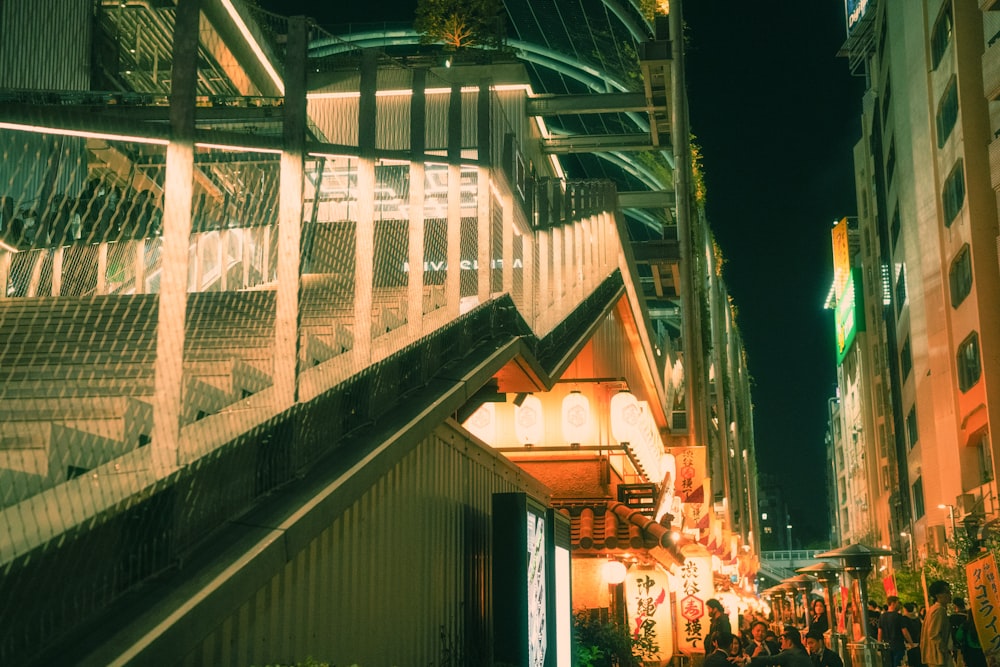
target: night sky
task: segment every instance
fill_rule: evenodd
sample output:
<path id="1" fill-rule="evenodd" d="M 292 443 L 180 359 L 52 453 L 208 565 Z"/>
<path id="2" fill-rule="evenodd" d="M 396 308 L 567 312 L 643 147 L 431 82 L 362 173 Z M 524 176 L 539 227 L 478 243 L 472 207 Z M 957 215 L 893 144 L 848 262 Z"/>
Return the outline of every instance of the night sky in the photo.
<path id="1" fill-rule="evenodd" d="M 755 437 L 760 469 L 780 476 L 789 503 L 795 544 L 827 538 L 826 498 L 823 483 L 828 398 L 835 394 L 836 375 L 832 312 L 822 308 L 832 280 L 830 229 L 834 221 L 856 212 L 853 172 L 853 146 L 860 137 L 860 111 L 864 80 L 850 75 L 847 59 L 835 57 L 845 39 L 843 0 L 748 2 L 736 0 L 686 0 L 688 90 L 692 130 L 704 154 L 709 222 L 726 259 L 724 275 L 736 306 L 754 383 Z"/>
<path id="2" fill-rule="evenodd" d="M 790 504 L 795 543 L 808 544 L 828 537 L 826 498 L 823 483 L 827 401 L 835 391 L 835 364 L 832 313 L 822 309 L 832 278 L 830 231 L 833 221 L 856 213 L 851 149 L 860 136 L 859 115 L 863 81 L 850 75 L 847 60 L 836 55 L 845 38 L 843 0 L 773 0 L 764 3 L 741 0 L 685 0 L 688 84 L 691 127 L 702 150 L 708 197 L 708 219 L 726 260 L 724 275 L 736 305 L 754 384 L 756 446 L 760 470 L 778 475 Z M 282 15 L 306 14 L 324 25 L 412 20 L 417 0 L 319 4 L 308 0 L 262 0 L 263 5 Z"/>

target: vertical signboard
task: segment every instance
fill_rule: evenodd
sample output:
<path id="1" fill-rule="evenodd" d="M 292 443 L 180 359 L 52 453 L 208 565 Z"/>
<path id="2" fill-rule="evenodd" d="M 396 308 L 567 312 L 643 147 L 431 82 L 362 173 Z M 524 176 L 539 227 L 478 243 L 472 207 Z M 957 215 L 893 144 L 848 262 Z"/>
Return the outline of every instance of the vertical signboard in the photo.
<path id="1" fill-rule="evenodd" d="M 503 493 L 493 495 L 493 608 L 496 661 L 532 667 L 551 667 L 556 664 L 553 643 L 554 628 L 551 624 L 556 602 L 553 596 L 555 571 L 553 554 L 554 542 L 551 533 L 548 509 L 522 493 Z"/>
<path id="2" fill-rule="evenodd" d="M 680 502 L 681 528 L 697 538 L 708 528 L 709 513 L 706 511 L 710 498 L 707 494 L 707 474 L 706 447 L 673 447 L 667 449 L 667 453 L 674 457 L 677 481 L 675 487 L 675 493 Z"/>
<path id="3" fill-rule="evenodd" d="M 675 486 L 675 493 L 680 498 L 682 503 L 696 502 L 700 505 L 702 501 L 700 494 L 706 474 L 706 449 L 702 447 L 672 447 L 667 449 L 667 453 L 674 457 L 677 480 Z"/>
<path id="4" fill-rule="evenodd" d="M 546 539 L 546 522 L 544 514 L 540 514 L 528 507 L 524 513 L 527 537 L 527 573 L 526 577 L 527 597 L 527 650 L 528 656 L 527 667 L 544 667 L 547 644 L 547 634 Z"/>
<path id="5" fill-rule="evenodd" d="M 834 275 L 834 296 L 839 299 L 846 287 L 850 270 L 850 255 L 847 217 L 845 217 L 833 227 L 831 234 Z"/>
<path id="6" fill-rule="evenodd" d="M 558 667 L 572 667 L 572 576 L 570 551 L 572 542 L 570 520 L 566 515 L 549 508 L 548 515 L 553 557 L 549 560 L 552 564 L 552 581 L 549 611 L 550 644 L 555 650 L 554 664 Z"/>
<path id="7" fill-rule="evenodd" d="M 869 0 L 845 0 L 845 10 L 848 36 L 851 33 L 864 17 L 869 8 Z"/>
<path id="8" fill-rule="evenodd" d="M 687 545 L 681 549 L 686 561 L 678 569 L 674 588 L 676 601 L 677 627 L 677 650 L 684 654 L 704 653 L 705 648 L 704 644 L 710 625 L 705 604 L 707 600 L 713 597 L 714 587 L 711 556 L 701 545 Z"/>
<path id="9" fill-rule="evenodd" d="M 673 628 L 668 581 L 670 576 L 655 566 L 649 569 L 637 569 L 630 572 L 625 582 L 628 614 L 630 621 L 630 629 L 633 641 L 656 647 L 655 655 L 649 658 L 645 664 L 651 662 L 665 666 L 673 656 Z"/>
<path id="10" fill-rule="evenodd" d="M 862 274 L 861 269 L 854 269 L 848 273 L 848 281 L 843 293 L 838 296 L 835 312 L 837 355 L 838 366 L 842 363 L 857 333 L 866 329 L 865 325 Z"/>
<path id="11" fill-rule="evenodd" d="M 980 645 L 990 664 L 994 664 L 1000 656 L 1000 576 L 994 555 L 990 553 L 966 565 L 966 575 L 971 607 Z"/>

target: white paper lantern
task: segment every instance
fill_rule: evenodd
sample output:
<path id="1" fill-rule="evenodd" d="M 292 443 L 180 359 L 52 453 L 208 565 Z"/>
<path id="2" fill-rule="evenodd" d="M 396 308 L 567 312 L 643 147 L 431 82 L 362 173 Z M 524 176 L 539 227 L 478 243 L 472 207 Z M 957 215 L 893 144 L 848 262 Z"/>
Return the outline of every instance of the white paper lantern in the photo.
<path id="1" fill-rule="evenodd" d="M 635 438 L 637 427 L 641 414 L 640 406 L 634 395 L 628 392 L 619 392 L 612 397 L 610 403 L 611 423 L 612 435 L 618 443 L 630 442 Z"/>
<path id="2" fill-rule="evenodd" d="M 606 582 L 610 584 L 618 584 L 623 583 L 627 575 L 627 568 L 622 562 L 615 560 L 608 560 L 604 565 L 602 569 L 603 576 Z"/>
<path id="3" fill-rule="evenodd" d="M 515 431 L 519 441 L 523 445 L 538 445 L 543 443 L 544 433 L 544 416 L 541 402 L 535 395 L 528 395 L 515 411 Z"/>
<path id="4" fill-rule="evenodd" d="M 588 398 L 578 391 L 573 391 L 564 398 L 562 404 L 562 429 L 563 437 L 568 443 L 580 444 L 587 440 L 590 429 L 590 406 Z"/>

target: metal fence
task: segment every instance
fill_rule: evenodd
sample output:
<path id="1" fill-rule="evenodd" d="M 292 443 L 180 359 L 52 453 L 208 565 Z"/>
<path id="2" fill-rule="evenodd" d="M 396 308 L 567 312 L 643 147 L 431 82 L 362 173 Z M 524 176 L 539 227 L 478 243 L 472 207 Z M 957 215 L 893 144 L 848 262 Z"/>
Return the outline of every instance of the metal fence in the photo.
<path id="1" fill-rule="evenodd" d="M 58 636 L 68 622 L 90 615 L 164 567 L 218 526 L 219 507 L 235 515 L 337 445 L 319 431 L 308 436 L 319 445 L 291 456 L 273 456 L 285 436 L 272 430 L 275 417 L 311 402 L 499 296 L 507 294 L 534 335 L 546 336 L 618 268 L 620 251 L 614 191 L 608 184 L 541 181 L 526 169 L 533 148 L 522 119 L 508 119 L 515 93 L 481 89 L 482 81 L 427 81 L 399 63 L 347 62 L 325 92 L 305 99 L 275 98 L 273 76 L 251 54 L 246 34 L 234 28 L 212 30 L 225 3 L 208 3 L 197 38 L 190 138 L 176 131 L 176 107 L 162 105 L 173 84 L 156 63 L 173 60 L 173 29 L 182 9 L 132 2 L 103 4 L 99 24 L 137 48 L 115 60 L 121 92 L 0 90 L 6 102 L 0 109 L 0 526 L 0 625 L 0 663 Z M 292 150 L 280 140 L 296 103 L 306 111 L 302 133 Z M 256 463 L 226 466 L 239 442 L 253 442 Z M 234 11 L 252 35 L 265 32 L 240 2 Z M 415 112 L 413 82 L 435 90 Z M 217 486 L 183 480 L 212 469 Z M 418 152 L 412 144 L 414 126 L 425 129 Z M 485 118 L 492 125 L 483 133 L 474 125 Z"/>

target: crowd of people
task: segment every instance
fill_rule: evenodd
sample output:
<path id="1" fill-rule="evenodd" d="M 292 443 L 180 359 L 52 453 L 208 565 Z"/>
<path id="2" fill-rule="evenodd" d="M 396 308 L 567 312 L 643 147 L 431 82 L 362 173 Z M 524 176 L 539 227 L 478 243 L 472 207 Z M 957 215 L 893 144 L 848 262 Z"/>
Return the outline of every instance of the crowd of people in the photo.
<path id="1" fill-rule="evenodd" d="M 163 218 L 154 197 L 149 190 L 136 191 L 108 185 L 99 179 L 92 179 L 81 194 L 75 198 L 62 194 L 54 194 L 43 206 L 35 207 L 22 205 L 16 206 L 12 197 L 0 197 L 0 240 L 20 250 L 84 243 L 143 238 L 159 235 Z"/>
<path id="2" fill-rule="evenodd" d="M 884 667 L 987 667 L 987 662 L 979 642 L 974 621 L 962 598 L 952 598 L 950 584 L 939 579 L 928 586 L 929 608 L 912 602 L 902 603 L 897 596 L 889 596 L 884 607 L 870 601 L 867 611 L 868 636 L 888 646 L 886 656 L 892 664 Z M 705 667 L 766 667 L 774 664 L 783 667 L 844 667 L 842 658 L 827 645 L 826 634 L 829 628 L 826 605 L 821 599 L 813 600 L 809 610 L 808 631 L 804 632 L 794 625 L 786 625 L 776 632 L 765 616 L 749 612 L 741 621 L 739 632 L 734 632 L 720 602 L 713 599 L 707 602 L 710 624 L 706 644 Z M 847 628 L 852 626 L 850 608 L 845 615 Z"/>
<path id="3" fill-rule="evenodd" d="M 986 660 L 979 641 L 974 619 L 968 612 L 963 597 L 952 597 L 950 585 L 939 579 L 928 586 L 929 607 L 910 602 L 902 603 L 897 596 L 889 596 L 884 607 L 870 602 L 868 612 L 869 636 L 888 645 L 893 667 L 904 665 L 908 667 L 986 667 Z"/>

